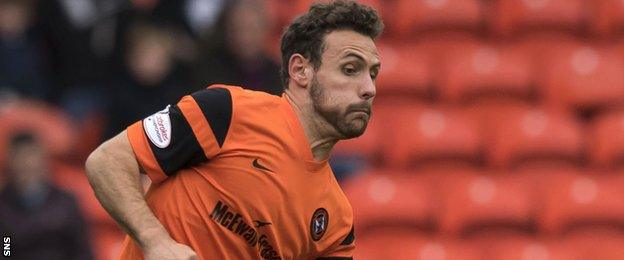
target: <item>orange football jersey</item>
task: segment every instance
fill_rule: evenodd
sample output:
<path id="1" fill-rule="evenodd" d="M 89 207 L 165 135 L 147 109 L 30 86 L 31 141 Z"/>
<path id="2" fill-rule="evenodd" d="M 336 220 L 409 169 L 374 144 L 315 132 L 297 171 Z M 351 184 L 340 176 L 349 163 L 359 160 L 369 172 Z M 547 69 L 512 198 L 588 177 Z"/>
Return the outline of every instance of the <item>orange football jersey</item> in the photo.
<path id="1" fill-rule="evenodd" d="M 216 85 L 184 97 L 179 102 L 130 126 L 126 131 L 138 162 L 153 182 L 146 196 L 149 206 L 174 239 L 193 248 L 202 259 L 352 259 L 354 247 L 353 215 L 351 207 L 335 178 L 327 161 L 315 161 L 302 127 L 293 109 L 284 96 L 280 97 L 232 86 Z M 120 259 L 143 259 L 141 250 L 131 238 L 125 238 Z"/>

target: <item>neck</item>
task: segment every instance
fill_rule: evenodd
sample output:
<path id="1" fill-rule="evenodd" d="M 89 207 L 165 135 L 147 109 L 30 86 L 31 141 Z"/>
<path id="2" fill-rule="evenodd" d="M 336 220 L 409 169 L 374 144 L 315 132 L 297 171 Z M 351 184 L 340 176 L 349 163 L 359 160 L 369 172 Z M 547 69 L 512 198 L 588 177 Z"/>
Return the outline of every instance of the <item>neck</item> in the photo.
<path id="1" fill-rule="evenodd" d="M 335 130 L 327 123 L 315 112 L 311 102 L 305 102 L 303 98 L 299 97 L 287 89 L 285 89 L 286 98 L 293 108 L 302 125 L 306 137 L 309 143 L 314 160 L 319 161 L 328 159 L 332 149 L 339 139 L 335 134 L 332 134 Z"/>

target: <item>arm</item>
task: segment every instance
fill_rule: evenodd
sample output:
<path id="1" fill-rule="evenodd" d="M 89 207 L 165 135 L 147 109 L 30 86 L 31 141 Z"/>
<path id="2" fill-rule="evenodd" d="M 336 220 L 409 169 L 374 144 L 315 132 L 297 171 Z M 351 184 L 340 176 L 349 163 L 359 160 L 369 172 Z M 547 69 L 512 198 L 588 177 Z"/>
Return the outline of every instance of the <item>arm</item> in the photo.
<path id="1" fill-rule="evenodd" d="M 140 171 L 125 131 L 99 146 L 87 159 L 86 166 L 87 177 L 100 203 L 122 228 L 126 232 L 132 237 L 143 250 L 146 259 L 196 259 L 197 255 L 188 247 L 178 243 L 172 239 L 167 231 L 149 208 L 144 197 L 139 176 Z"/>

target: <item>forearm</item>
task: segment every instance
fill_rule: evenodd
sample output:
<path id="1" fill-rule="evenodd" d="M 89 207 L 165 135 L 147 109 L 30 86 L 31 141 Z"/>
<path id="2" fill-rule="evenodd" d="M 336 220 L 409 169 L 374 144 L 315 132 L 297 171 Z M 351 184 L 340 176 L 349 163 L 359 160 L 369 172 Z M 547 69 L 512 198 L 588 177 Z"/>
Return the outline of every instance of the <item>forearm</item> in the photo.
<path id="1" fill-rule="evenodd" d="M 87 176 L 96 196 L 104 208 L 127 233 L 143 248 L 150 243 L 158 243 L 158 240 L 170 239 L 169 234 L 148 206 L 144 197 L 139 175 L 139 168 L 131 151 L 116 148 L 120 146 L 114 142 L 121 142 L 125 140 L 116 137 L 101 146 L 89 156 L 86 165 Z"/>

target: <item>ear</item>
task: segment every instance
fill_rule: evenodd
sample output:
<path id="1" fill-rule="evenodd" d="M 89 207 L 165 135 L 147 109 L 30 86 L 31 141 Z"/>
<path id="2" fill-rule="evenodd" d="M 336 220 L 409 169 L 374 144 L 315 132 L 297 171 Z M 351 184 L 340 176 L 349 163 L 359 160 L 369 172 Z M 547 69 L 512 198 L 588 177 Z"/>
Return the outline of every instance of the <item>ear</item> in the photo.
<path id="1" fill-rule="evenodd" d="M 290 58 L 288 68 L 290 80 L 298 86 L 306 88 L 309 84 L 312 78 L 313 74 L 312 75 L 313 69 L 309 61 L 304 57 L 300 54 L 293 54 Z"/>

